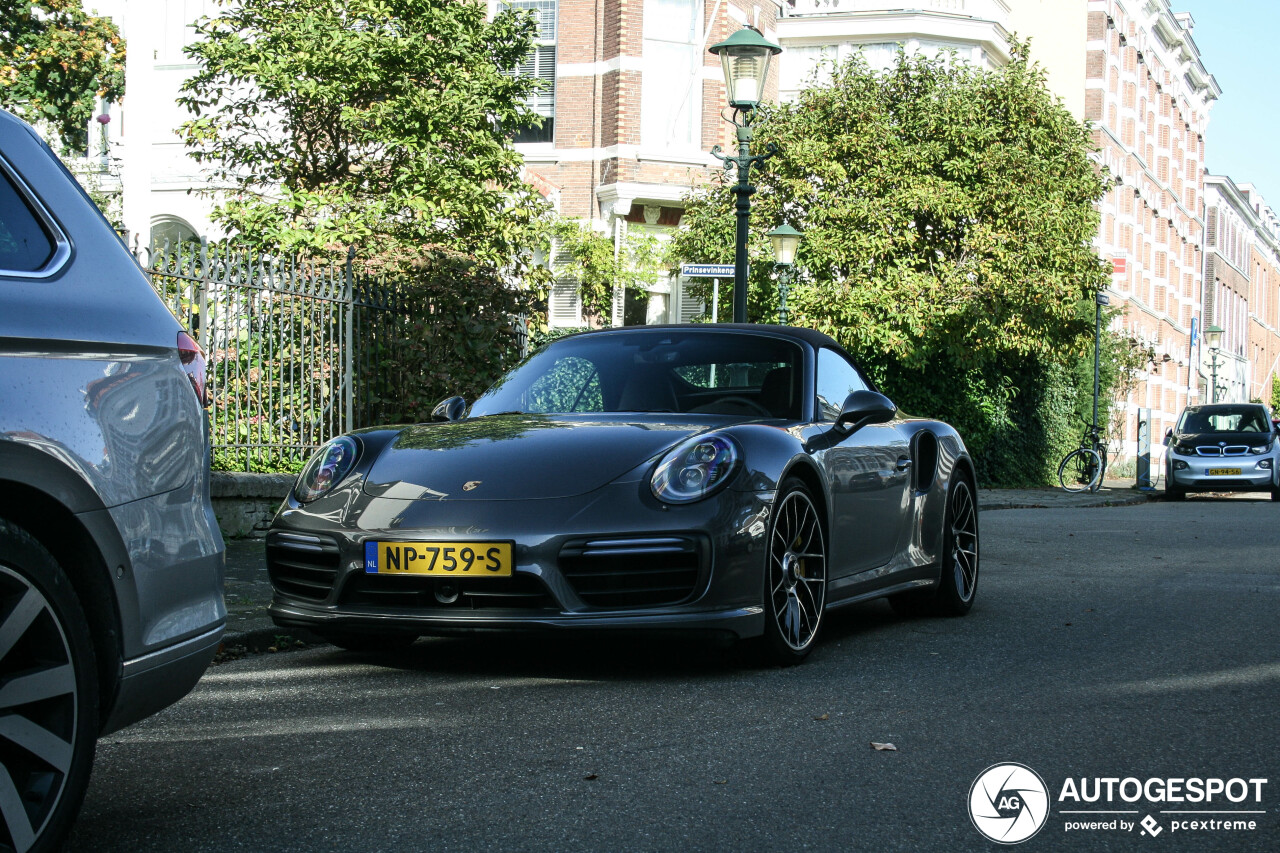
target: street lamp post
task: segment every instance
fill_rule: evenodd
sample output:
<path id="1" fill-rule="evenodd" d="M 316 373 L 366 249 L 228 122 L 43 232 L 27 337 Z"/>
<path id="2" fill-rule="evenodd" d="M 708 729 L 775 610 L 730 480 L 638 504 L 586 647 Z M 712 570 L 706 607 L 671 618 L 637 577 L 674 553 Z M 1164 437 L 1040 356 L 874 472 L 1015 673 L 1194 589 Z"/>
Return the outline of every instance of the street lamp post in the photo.
<path id="1" fill-rule="evenodd" d="M 772 244 L 779 281 L 779 323 L 785 325 L 788 319 L 787 306 L 787 294 L 796 254 L 802 233 L 785 222 L 767 234 Z"/>
<path id="2" fill-rule="evenodd" d="M 1100 372 L 1100 336 L 1102 313 L 1102 307 L 1110 304 L 1109 296 L 1105 291 L 1100 289 L 1095 296 L 1095 349 L 1093 387 L 1093 414 L 1092 425 L 1097 428 L 1098 420 Z"/>
<path id="3" fill-rule="evenodd" d="M 756 190 L 749 180 L 751 165 L 772 155 L 777 149 L 772 143 L 760 154 L 751 154 L 753 114 L 760 102 L 772 57 L 782 51 L 780 47 L 768 41 L 755 29 L 748 26 L 742 28 L 726 40 L 710 47 L 709 51 L 721 58 L 729 104 L 734 114 L 729 120 L 737 129 L 738 152 L 736 156 L 723 155 L 719 144 L 710 152 L 724 164 L 725 171 L 736 166 L 739 181 L 732 189 L 736 199 L 735 285 L 733 303 L 733 319 L 735 323 L 745 323 L 747 314 L 747 277 L 748 269 L 747 244 L 749 231 L 750 197 Z"/>
<path id="4" fill-rule="evenodd" d="M 1211 359 L 1211 386 L 1210 403 L 1217 403 L 1217 382 L 1218 356 L 1222 335 L 1224 330 L 1215 324 L 1205 329 L 1205 337 L 1210 349 Z"/>

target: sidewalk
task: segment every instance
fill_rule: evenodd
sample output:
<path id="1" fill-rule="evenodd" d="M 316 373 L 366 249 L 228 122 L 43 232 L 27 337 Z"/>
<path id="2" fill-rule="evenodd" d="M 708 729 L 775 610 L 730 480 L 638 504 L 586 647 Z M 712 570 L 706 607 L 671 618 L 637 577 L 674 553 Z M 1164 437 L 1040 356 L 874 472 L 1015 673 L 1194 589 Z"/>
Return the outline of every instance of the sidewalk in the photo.
<path id="1" fill-rule="evenodd" d="M 273 595 L 266 571 L 264 542 L 260 539 L 227 540 L 226 579 L 227 628 L 220 655 L 224 660 L 252 652 L 264 651 L 287 644 L 316 639 L 298 630 L 277 628 L 265 613 Z M 1016 489 L 979 489 L 979 506 L 981 510 L 1028 508 L 1082 508 L 1139 504 L 1162 496 L 1163 491 L 1141 492 L 1131 487 L 1131 481 L 1106 481 L 1098 493 L 1068 493 L 1058 488 Z"/>

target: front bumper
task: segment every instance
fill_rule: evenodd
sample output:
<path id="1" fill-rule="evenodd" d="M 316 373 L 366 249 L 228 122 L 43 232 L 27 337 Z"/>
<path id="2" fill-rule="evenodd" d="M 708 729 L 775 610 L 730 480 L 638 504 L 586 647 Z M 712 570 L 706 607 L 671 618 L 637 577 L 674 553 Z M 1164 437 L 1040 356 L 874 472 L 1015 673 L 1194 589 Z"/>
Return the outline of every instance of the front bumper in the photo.
<path id="1" fill-rule="evenodd" d="M 267 538 L 268 566 L 275 594 L 269 613 L 277 625 L 318 631 L 401 634 L 434 634 L 561 629 L 719 632 L 745 639 L 763 633 L 763 576 L 765 532 L 774 492 L 724 492 L 705 501 L 685 506 L 664 506 L 647 496 L 647 483 L 616 483 L 580 497 L 531 501 L 433 501 L 367 498 L 338 517 L 322 506 L 289 504 L 276 518 Z M 388 576 L 365 572 L 365 543 L 381 541 L 450 542 L 512 541 L 515 569 L 511 578 Z"/>
<path id="2" fill-rule="evenodd" d="M 1166 481 L 1186 491 L 1269 491 L 1277 487 L 1276 462 L 1272 456 L 1239 456 L 1205 457 L 1170 454 Z"/>

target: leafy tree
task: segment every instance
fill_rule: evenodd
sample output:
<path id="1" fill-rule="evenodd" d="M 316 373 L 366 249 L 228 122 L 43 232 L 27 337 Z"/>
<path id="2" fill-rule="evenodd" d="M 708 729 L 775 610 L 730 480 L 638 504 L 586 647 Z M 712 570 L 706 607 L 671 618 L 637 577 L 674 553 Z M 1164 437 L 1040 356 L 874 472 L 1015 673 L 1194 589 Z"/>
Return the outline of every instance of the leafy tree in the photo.
<path id="1" fill-rule="evenodd" d="M 125 46 L 117 28 L 109 19 L 86 14 L 80 0 L 15 0 L 0 5 L 0 104 L 31 122 L 51 128 L 65 147 L 83 151 L 87 144 L 87 126 L 95 111 L 97 98 L 119 100 L 124 94 Z"/>
<path id="2" fill-rule="evenodd" d="M 357 329 L 364 368 L 357 378 L 367 398 L 369 422 L 426 419 L 434 403 L 448 394 L 477 395 L 520 355 L 521 337 L 514 326 L 532 313 L 549 273 L 530 262 L 547 205 L 521 180 L 522 162 L 503 130 L 541 121 L 525 105 L 538 82 L 516 72 L 534 43 L 535 23 L 528 13 L 504 11 L 487 21 L 485 4 L 452 0 L 238 0 L 197 25 L 199 40 L 187 48 L 200 70 L 185 83 L 179 100 L 194 116 L 180 129 L 191 152 L 226 187 L 213 216 L 240 241 L 273 253 L 340 261 L 354 247 L 361 269 L 394 290 L 393 310 L 372 313 Z"/>
<path id="3" fill-rule="evenodd" d="M 187 49 L 201 67 L 184 85 L 180 101 L 196 116 L 180 129 L 196 159 L 211 165 L 214 176 L 238 190 L 214 213 L 218 220 L 241 237 L 286 251 L 318 252 L 357 244 L 374 251 L 397 246 L 446 246 L 496 268 L 523 263 L 519 254 L 543 205 L 520 180 L 522 162 L 501 129 L 537 121 L 524 102 L 538 83 L 514 72 L 531 47 L 535 24 L 528 14 L 505 11 L 486 21 L 485 4 L 444 0 L 240 0 L 196 26 L 201 39 Z"/>
<path id="4" fill-rule="evenodd" d="M 948 57 L 899 56 L 895 67 L 876 73 L 859 57 L 831 69 L 830 81 L 804 90 L 796 102 L 769 108 L 756 128 L 757 147 L 776 142 L 780 151 L 759 171 L 753 204 L 749 314 L 754 318 L 775 317 L 777 300 L 764 233 L 784 220 L 804 231 L 788 305 L 792 323 L 823 329 L 854 353 L 905 410 L 948 418 L 963 430 L 989 481 L 1047 481 L 1062 449 L 1074 439 L 1077 389 L 1070 368 L 1092 346 L 1092 295 L 1107 282 L 1105 268 L 1091 247 L 1104 182 L 1091 161 L 1089 132 L 1051 95 L 1023 45 L 1016 45 L 1010 63 L 995 72 L 978 69 Z M 734 225 L 727 185 L 724 181 L 691 199 L 675 244 L 678 257 L 701 262 L 732 262 Z"/>

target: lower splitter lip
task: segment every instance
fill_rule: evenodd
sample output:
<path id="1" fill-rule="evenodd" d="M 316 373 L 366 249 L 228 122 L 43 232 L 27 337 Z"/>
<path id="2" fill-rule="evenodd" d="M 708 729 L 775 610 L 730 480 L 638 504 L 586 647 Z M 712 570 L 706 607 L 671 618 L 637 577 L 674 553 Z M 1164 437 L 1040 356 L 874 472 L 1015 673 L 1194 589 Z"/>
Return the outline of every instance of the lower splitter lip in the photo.
<path id="1" fill-rule="evenodd" d="M 268 613 L 277 626 L 309 629 L 321 633 L 325 630 L 393 633 L 448 634 L 530 630 L 653 631 L 701 631 L 728 632 L 741 639 L 760 636 L 764 628 L 764 611 L 758 606 L 733 609 L 684 612 L 662 612 L 513 615 L 509 614 L 445 613 L 415 614 L 406 612 L 390 613 L 366 613 L 316 608 L 276 599 L 269 608 Z"/>

